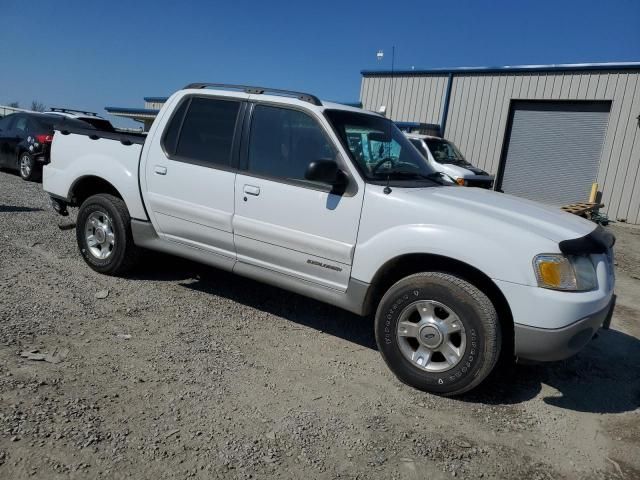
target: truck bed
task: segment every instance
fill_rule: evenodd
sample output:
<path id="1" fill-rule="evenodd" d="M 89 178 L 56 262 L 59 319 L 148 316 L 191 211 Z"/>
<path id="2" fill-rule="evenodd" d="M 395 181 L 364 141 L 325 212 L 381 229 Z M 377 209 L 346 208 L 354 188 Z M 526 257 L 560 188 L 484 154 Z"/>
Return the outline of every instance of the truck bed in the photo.
<path id="1" fill-rule="evenodd" d="M 45 191 L 56 197 L 70 201 L 72 189 L 76 183 L 90 177 L 97 177 L 107 181 L 118 191 L 127 204 L 131 217 L 144 220 L 148 220 L 140 193 L 138 178 L 138 168 L 143 145 L 146 138 L 145 134 L 125 132 L 108 132 L 89 129 L 72 129 L 68 130 L 56 130 L 51 147 L 51 162 L 43 169 L 43 187 Z"/>

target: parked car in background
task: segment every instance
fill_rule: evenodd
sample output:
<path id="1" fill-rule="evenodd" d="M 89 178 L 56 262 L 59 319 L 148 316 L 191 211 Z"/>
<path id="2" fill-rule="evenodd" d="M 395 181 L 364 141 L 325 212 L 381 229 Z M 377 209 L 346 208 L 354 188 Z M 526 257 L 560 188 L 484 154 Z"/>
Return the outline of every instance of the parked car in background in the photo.
<path id="1" fill-rule="evenodd" d="M 44 113 L 34 112 L 21 112 L 9 115 L 0 120 L 0 167 L 18 171 L 24 180 L 38 180 L 41 176 L 42 166 L 49 162 L 50 147 L 54 133 L 54 126 L 63 130 L 67 128 L 97 130 L 111 132 L 115 131 L 111 123 L 95 114 L 59 109 Z"/>
<path id="2" fill-rule="evenodd" d="M 66 119 L 73 119 L 82 121 L 87 123 L 96 129 L 101 131 L 112 132 L 116 131 L 115 127 L 107 120 L 93 112 L 63 108 L 50 108 L 48 115 L 58 115 L 63 119 L 59 126 L 63 129 Z M 75 126 L 78 124 L 71 124 Z"/>
<path id="3" fill-rule="evenodd" d="M 466 392 L 481 383 L 494 368 L 501 353 L 529 360 L 561 360 L 578 352 L 610 318 L 614 300 L 613 236 L 593 223 L 557 209 L 493 191 L 444 185 L 440 175 L 389 119 L 371 112 L 323 101 L 310 94 L 253 87 L 192 84 L 168 98 L 147 136 L 82 130 L 56 133 L 52 147 L 52 162 L 44 168 L 44 187 L 57 211 L 64 214 L 68 205 L 79 207 L 75 237 L 83 259 L 94 271 L 119 276 L 134 266 L 141 247 L 170 253 L 272 284 L 363 315 L 375 312 L 375 338 L 387 366 L 405 383 L 427 391 L 448 395 Z"/>
<path id="4" fill-rule="evenodd" d="M 457 184 L 463 186 L 476 187 L 490 189 L 493 187 L 494 177 L 486 172 L 474 166 L 466 160 L 454 143 L 443 138 L 421 134 L 407 133 L 407 136 L 412 143 L 428 161 L 434 170 L 440 172 L 448 177 Z"/>

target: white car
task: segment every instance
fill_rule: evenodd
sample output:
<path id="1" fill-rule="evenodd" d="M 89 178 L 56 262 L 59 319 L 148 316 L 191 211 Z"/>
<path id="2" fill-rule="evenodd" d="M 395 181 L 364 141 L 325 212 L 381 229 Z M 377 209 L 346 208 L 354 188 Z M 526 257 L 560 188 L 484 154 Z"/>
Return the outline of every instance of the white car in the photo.
<path id="1" fill-rule="evenodd" d="M 577 353 L 611 317 L 614 295 L 613 236 L 594 224 L 554 208 L 488 190 L 448 186 L 391 121 L 371 112 L 323 101 L 310 94 L 253 87 L 191 84 L 169 97 L 146 136 L 119 133 L 55 132 L 50 163 L 44 170 L 44 186 L 57 210 L 63 213 L 68 205 L 79 206 L 76 231 L 79 249 L 86 263 L 97 272 L 120 276 L 134 265 L 142 248 L 168 252 L 288 289 L 363 315 L 375 314 L 375 337 L 384 360 L 399 379 L 414 387 L 443 395 L 460 394 L 480 384 L 494 368 L 501 354 L 532 360 L 558 360 Z"/>
<path id="2" fill-rule="evenodd" d="M 493 188 L 494 176 L 474 166 L 468 162 L 453 142 L 447 140 L 439 137 L 413 133 L 406 133 L 407 136 L 411 142 L 427 160 L 432 168 L 436 171 L 440 172 L 457 184 L 463 186 L 476 187 L 489 189 Z"/>

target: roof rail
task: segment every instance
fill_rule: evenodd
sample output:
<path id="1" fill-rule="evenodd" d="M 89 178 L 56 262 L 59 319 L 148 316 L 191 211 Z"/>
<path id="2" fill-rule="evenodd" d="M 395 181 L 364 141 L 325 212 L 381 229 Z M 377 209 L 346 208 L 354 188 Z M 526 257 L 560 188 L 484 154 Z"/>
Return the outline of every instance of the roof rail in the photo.
<path id="1" fill-rule="evenodd" d="M 98 114 L 94 112 L 91 112 L 73 109 L 65 108 L 52 107 L 48 110 L 52 112 L 69 113 L 77 113 L 98 117 Z"/>
<path id="2" fill-rule="evenodd" d="M 236 90 L 240 90 L 250 94 L 259 94 L 270 93 L 278 95 L 293 97 L 303 101 L 305 101 L 317 106 L 322 106 L 321 100 L 317 97 L 311 94 L 295 91 L 254 86 L 211 83 L 191 83 L 184 87 L 186 89 L 192 89 L 215 88 Z"/>

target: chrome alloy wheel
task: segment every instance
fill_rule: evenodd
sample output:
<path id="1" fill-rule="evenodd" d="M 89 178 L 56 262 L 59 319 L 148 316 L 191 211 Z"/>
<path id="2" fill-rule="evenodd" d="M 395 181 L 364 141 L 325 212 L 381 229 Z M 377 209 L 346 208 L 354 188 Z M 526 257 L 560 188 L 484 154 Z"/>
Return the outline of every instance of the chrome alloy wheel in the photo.
<path id="1" fill-rule="evenodd" d="M 96 258 L 103 260 L 108 258 L 112 253 L 115 247 L 115 243 L 116 239 L 114 234 L 112 220 L 104 213 L 100 211 L 95 211 L 90 214 L 85 223 L 85 235 L 86 243 L 92 255 Z"/>
<path id="2" fill-rule="evenodd" d="M 457 365 L 463 358 L 466 347 L 466 336 L 464 326 L 452 309 L 441 303 L 430 300 L 421 300 L 412 303 L 404 308 L 397 325 L 397 338 L 400 349 L 405 358 L 417 367 L 428 372 L 442 372 L 450 369 Z"/>
<path id="3" fill-rule="evenodd" d="M 32 170 L 32 165 L 31 158 L 27 155 L 22 155 L 20 158 L 20 172 L 23 178 L 29 178 L 30 175 Z"/>

